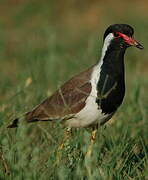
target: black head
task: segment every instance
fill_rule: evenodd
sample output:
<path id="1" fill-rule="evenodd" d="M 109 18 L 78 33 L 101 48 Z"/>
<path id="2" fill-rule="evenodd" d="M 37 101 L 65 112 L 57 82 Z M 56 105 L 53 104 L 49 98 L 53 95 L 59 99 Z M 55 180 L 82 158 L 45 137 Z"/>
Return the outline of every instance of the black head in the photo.
<path id="1" fill-rule="evenodd" d="M 129 25 L 125 24 L 116 24 L 109 26 L 106 30 L 104 34 L 104 40 L 105 38 L 109 33 L 113 33 L 114 34 L 118 32 L 119 32 L 126 35 L 130 37 L 132 37 L 134 33 L 134 29 Z"/>
<path id="2" fill-rule="evenodd" d="M 121 47 L 125 47 L 134 46 L 140 49 L 143 49 L 143 46 L 139 43 L 133 38 L 134 30 L 130 25 L 124 24 L 116 24 L 109 26 L 106 30 L 104 34 L 104 41 L 105 39 L 108 35 L 112 33 L 113 37 L 114 37 L 113 42 L 113 44 L 119 45 Z"/>

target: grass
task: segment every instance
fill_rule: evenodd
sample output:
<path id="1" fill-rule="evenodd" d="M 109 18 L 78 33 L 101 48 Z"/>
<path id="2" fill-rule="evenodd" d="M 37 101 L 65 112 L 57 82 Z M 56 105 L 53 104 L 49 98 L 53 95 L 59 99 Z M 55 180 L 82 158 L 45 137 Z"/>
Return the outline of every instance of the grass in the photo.
<path id="1" fill-rule="evenodd" d="M 27 4 L 22 1 L 22 5 L 12 9 L 12 16 L 10 21 L 9 13 L 5 17 L 1 15 L 1 22 L 5 19 L 7 23 L 1 23 L 0 27 L 1 36 L 0 41 L 0 59 L 1 63 L 0 72 L 0 167 L 0 179 L 5 180 L 22 180 L 20 179 L 35 180 L 59 179 L 61 180 L 70 179 L 97 180 L 144 180 L 148 179 L 148 139 L 147 126 L 148 110 L 147 106 L 148 102 L 147 93 L 148 89 L 147 54 L 147 34 L 145 34 L 147 27 L 147 22 L 144 21 L 144 14 L 127 17 L 127 15 L 121 18 L 127 20 L 126 22 L 134 24 L 136 28 L 136 35 L 146 48 L 143 52 L 133 48 L 129 49 L 126 53 L 125 59 L 126 69 L 126 96 L 122 105 L 111 121 L 98 130 L 95 142 L 92 149 L 92 153 L 90 157 L 86 155 L 90 147 L 90 140 L 91 130 L 85 129 L 73 129 L 71 134 L 69 134 L 70 138 L 66 138 L 64 129 L 61 124 L 57 122 L 53 123 L 47 122 L 28 124 L 23 123 L 16 129 L 6 129 L 7 125 L 16 117 L 29 110 L 39 103 L 73 75 L 92 65 L 100 55 L 100 50 L 102 43 L 102 31 L 101 26 L 95 30 L 93 28 L 98 26 L 90 24 L 88 29 L 84 26 L 74 29 L 65 23 L 64 25 L 60 22 L 66 22 L 61 18 L 58 26 L 48 23 L 46 16 L 53 17 L 46 7 L 38 5 L 32 9 L 33 3 Z M 104 14 L 104 23 L 100 23 L 104 28 L 114 20 L 115 13 L 107 20 L 107 9 Z M 41 21 L 37 21 L 38 11 L 40 16 Z M 59 146 L 64 142 L 63 149 Z M 29 22 L 31 16 L 33 24 Z M 53 2 L 51 8 L 55 5 Z M 69 11 L 72 21 L 72 16 Z"/>

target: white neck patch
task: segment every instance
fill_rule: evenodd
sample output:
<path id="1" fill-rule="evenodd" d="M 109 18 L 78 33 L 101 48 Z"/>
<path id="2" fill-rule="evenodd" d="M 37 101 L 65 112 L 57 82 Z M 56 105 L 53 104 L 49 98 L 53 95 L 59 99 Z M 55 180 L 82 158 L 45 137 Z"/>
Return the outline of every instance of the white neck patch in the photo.
<path id="1" fill-rule="evenodd" d="M 114 37 L 112 33 L 109 33 L 106 37 L 104 41 L 103 48 L 102 49 L 102 53 L 100 61 L 103 60 L 104 57 L 108 47 L 113 39 L 114 39 Z"/>
<path id="2" fill-rule="evenodd" d="M 94 67 L 90 82 L 91 82 L 92 87 L 92 91 L 90 95 L 90 96 L 97 97 L 97 89 L 96 89 L 98 81 L 100 77 L 100 75 L 101 67 L 103 63 L 103 59 L 107 50 L 107 49 L 111 42 L 114 38 L 113 34 L 111 33 L 107 35 L 104 41 L 104 42 L 102 50 L 101 58 L 98 64 L 97 63 L 95 67 Z"/>

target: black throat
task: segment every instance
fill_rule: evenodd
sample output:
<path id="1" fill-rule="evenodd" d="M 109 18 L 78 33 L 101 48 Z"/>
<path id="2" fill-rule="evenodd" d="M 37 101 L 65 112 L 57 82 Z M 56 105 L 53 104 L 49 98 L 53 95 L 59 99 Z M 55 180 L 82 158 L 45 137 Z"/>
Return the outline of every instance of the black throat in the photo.
<path id="1" fill-rule="evenodd" d="M 124 56 L 126 48 L 127 47 L 115 46 L 111 44 L 108 48 L 103 59 L 103 63 L 101 67 L 100 78 L 98 82 L 97 87 L 98 97 L 96 101 L 100 109 L 101 106 L 101 108 L 103 113 L 108 114 L 115 112 L 122 102 L 124 97 L 125 91 L 124 69 Z"/>
<path id="2" fill-rule="evenodd" d="M 114 76 L 114 78 L 124 78 L 124 56 L 126 48 L 127 47 L 123 47 L 110 45 L 107 50 L 103 59 L 103 63 L 101 69 L 103 71 L 104 71 L 110 75 Z"/>

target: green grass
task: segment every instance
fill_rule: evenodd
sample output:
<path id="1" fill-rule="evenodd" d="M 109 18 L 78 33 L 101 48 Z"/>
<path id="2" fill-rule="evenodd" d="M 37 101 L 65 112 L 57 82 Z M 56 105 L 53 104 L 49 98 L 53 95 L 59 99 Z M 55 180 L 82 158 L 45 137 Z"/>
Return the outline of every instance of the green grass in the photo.
<path id="1" fill-rule="evenodd" d="M 13 10 L 10 24 L 7 19 L 5 25 L 1 19 L 0 30 L 0 59 L 1 63 L 0 72 L 0 180 L 43 180 L 54 179 L 67 180 L 71 179 L 90 180 L 144 180 L 148 179 L 148 135 L 147 131 L 148 107 L 148 73 L 147 68 L 148 62 L 147 49 L 148 45 L 146 32 L 148 27 L 147 23 L 144 19 L 144 15 L 127 16 L 126 13 L 121 19 L 133 24 L 136 28 L 136 36 L 143 44 L 146 50 L 140 51 L 134 48 L 127 50 L 125 58 L 126 70 L 126 95 L 123 104 L 110 122 L 98 130 L 95 142 L 92 149 L 92 153 L 90 157 L 86 155 L 90 148 L 90 142 L 91 130 L 87 129 L 73 129 L 70 138 L 66 139 L 64 130 L 61 124 L 57 122 L 53 123 L 48 122 L 44 122 L 28 124 L 21 123 L 17 129 L 8 129 L 6 128 L 14 118 L 29 110 L 39 103 L 73 75 L 83 70 L 96 62 L 100 53 L 102 42 L 102 33 L 108 24 L 115 22 L 115 13 L 107 20 L 107 9 L 104 14 L 104 23 L 100 24 L 105 28 L 92 29 L 87 30 L 86 26 L 73 29 L 69 27 L 66 23 L 59 26 L 49 23 L 45 16 L 54 17 L 50 10 L 49 15 L 47 6 L 38 4 L 35 8 L 33 3 L 25 3 Z M 64 146 L 62 150 L 60 147 L 64 140 Z M 40 15 L 40 21 L 35 20 Z M 53 2 L 49 8 L 53 9 Z M 33 25 L 29 21 L 31 16 Z M 112 11 L 108 13 L 111 15 Z M 13 21 L 13 25 L 10 25 Z M 62 19 L 59 24 L 63 21 Z"/>

